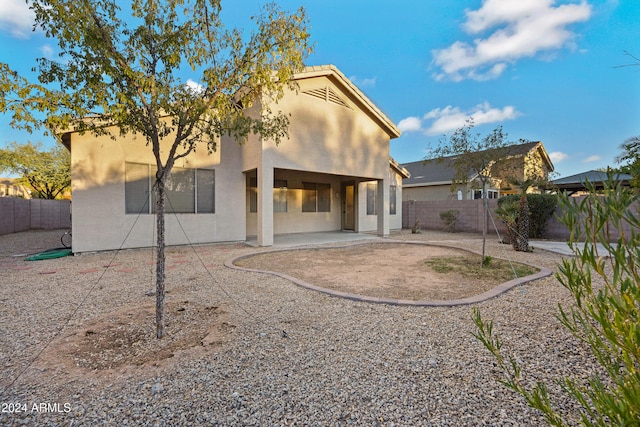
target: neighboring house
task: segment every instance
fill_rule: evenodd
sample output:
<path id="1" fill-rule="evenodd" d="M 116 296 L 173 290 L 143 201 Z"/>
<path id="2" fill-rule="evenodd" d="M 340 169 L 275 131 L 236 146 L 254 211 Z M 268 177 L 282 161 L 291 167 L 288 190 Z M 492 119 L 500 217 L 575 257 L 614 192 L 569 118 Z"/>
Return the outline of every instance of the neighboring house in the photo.
<path id="1" fill-rule="evenodd" d="M 288 91 L 275 108 L 290 115 L 289 137 L 278 145 L 253 135 L 242 146 L 226 135 L 219 143 L 217 151 L 209 156 L 204 148 L 177 162 L 169 178 L 165 237 L 167 244 L 201 243 L 239 241 L 255 236 L 260 246 L 271 246 L 276 234 L 346 230 L 357 232 L 374 232 L 382 236 L 402 227 L 402 179 L 409 177 L 406 170 L 391 159 L 389 153 L 390 140 L 400 135 L 399 130 L 358 88 L 333 66 L 307 67 L 295 76 L 299 91 Z M 62 139 L 71 152 L 73 204 L 73 252 L 154 246 L 155 226 L 152 189 L 155 160 L 143 137 L 131 135 L 112 140 L 107 136 L 96 137 L 88 134 L 66 133 Z"/>
<path id="2" fill-rule="evenodd" d="M 470 175 L 466 183 L 458 184 L 453 182 L 456 172 L 453 162 L 455 156 L 440 159 L 424 160 L 401 165 L 408 170 L 410 177 L 403 180 L 403 200 L 429 201 L 434 200 L 468 200 L 482 198 L 482 184 L 476 175 Z M 520 180 L 536 177 L 546 177 L 555 169 L 542 143 L 538 142 L 528 142 L 493 150 L 495 154 L 495 161 L 490 168 L 489 175 L 491 179 L 487 189 L 487 198 L 497 198 L 503 195 L 519 193 L 518 188 L 512 187 L 508 181 L 513 178 Z M 535 187 L 530 191 L 538 191 Z"/>
<path id="3" fill-rule="evenodd" d="M 0 178 L 0 197 L 15 197 L 27 199 L 30 199 L 32 191 L 24 185 L 18 183 L 16 178 Z"/>
<path id="4" fill-rule="evenodd" d="M 603 189 L 603 184 L 608 178 L 607 172 L 603 171 L 590 170 L 585 172 L 557 179 L 550 182 L 548 188 L 550 190 L 564 191 L 573 196 L 579 196 L 587 193 L 586 183 L 587 181 L 594 185 L 597 191 Z M 621 186 L 629 186 L 632 179 L 632 175 L 623 173 L 615 173 L 613 176 L 615 180 L 620 181 Z"/>

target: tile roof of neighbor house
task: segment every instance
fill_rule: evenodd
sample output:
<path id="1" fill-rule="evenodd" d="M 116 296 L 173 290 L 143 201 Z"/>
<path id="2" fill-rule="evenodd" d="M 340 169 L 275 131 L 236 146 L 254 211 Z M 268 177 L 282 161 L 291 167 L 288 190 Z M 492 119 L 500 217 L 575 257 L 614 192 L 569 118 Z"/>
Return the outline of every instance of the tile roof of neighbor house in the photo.
<path id="1" fill-rule="evenodd" d="M 402 165 L 409 173 L 411 177 L 403 179 L 403 187 L 411 186 L 428 185 L 426 184 L 435 185 L 449 183 L 451 183 L 452 178 L 455 174 L 455 170 L 452 165 L 450 159 L 443 159 L 443 161 L 439 162 L 435 160 L 424 160 L 402 164 Z"/>
<path id="2" fill-rule="evenodd" d="M 459 156 L 450 156 L 439 159 L 431 159 L 402 164 L 402 166 L 408 170 L 412 177 L 403 180 L 403 187 L 450 184 L 456 173 L 452 161 Z M 496 158 L 525 155 L 542 143 L 538 141 L 535 142 L 528 142 L 520 144 L 516 144 L 501 148 L 488 150 L 484 151 L 496 150 Z M 554 166 L 549 162 L 552 168 Z"/>

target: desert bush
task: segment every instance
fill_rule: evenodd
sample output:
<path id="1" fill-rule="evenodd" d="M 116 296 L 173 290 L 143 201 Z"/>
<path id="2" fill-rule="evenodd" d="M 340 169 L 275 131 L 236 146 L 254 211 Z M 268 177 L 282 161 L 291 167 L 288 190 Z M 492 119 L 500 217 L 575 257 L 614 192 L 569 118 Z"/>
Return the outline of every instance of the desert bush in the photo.
<path id="1" fill-rule="evenodd" d="M 459 210 L 447 210 L 439 213 L 440 217 L 443 222 L 445 226 L 444 230 L 446 231 L 453 232 L 455 228 L 455 225 L 459 217 Z"/>
<path id="2" fill-rule="evenodd" d="M 539 382 L 533 387 L 525 385 L 516 356 L 503 354 L 502 343 L 493 330 L 493 323 L 483 321 L 478 310 L 474 309 L 475 335 L 493 355 L 502 373 L 501 383 L 521 395 L 531 407 L 540 410 L 550 425 L 564 426 L 577 421 L 583 426 L 638 426 L 640 418 L 640 219 L 633 204 L 640 196 L 616 184 L 610 176 L 602 197 L 596 196 L 594 187 L 584 200 L 577 202 L 564 195 L 559 198 L 564 214 L 560 220 L 570 231 L 570 247 L 576 256 L 563 259 L 556 277 L 574 298 L 575 304 L 569 307 L 559 306 L 558 319 L 576 339 L 587 345 L 593 357 L 603 368 L 601 376 L 593 373 L 585 386 L 570 377 L 558 380 L 565 392 L 581 409 L 575 414 L 561 413 L 561 408 L 553 403 L 546 384 Z M 629 233 L 625 234 L 625 224 L 631 227 Z M 603 246 L 606 253 L 599 252 L 599 243 Z M 616 232 L 620 233 L 618 239 L 612 239 Z M 597 277 L 599 284 L 591 283 Z"/>
<path id="3" fill-rule="evenodd" d="M 529 207 L 530 217 L 530 223 L 529 236 L 533 238 L 539 238 L 544 236 L 549 218 L 552 216 L 558 203 L 558 196 L 554 194 L 527 194 L 527 199 Z M 519 200 L 520 195 L 508 195 L 498 199 L 498 207 L 505 203 L 511 203 Z"/>

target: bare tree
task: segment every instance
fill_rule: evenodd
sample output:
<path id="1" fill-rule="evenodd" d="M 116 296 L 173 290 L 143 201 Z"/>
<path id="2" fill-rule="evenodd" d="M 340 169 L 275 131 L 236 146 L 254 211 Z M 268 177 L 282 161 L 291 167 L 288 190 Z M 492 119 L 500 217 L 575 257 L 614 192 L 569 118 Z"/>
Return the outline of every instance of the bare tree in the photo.
<path id="1" fill-rule="evenodd" d="M 157 171 L 155 179 L 157 230 L 156 300 L 156 326 L 158 339 L 164 335 L 164 292 L 165 270 L 164 239 L 165 183 L 176 161 L 189 155 L 198 147 L 213 152 L 220 137 L 227 134 L 241 143 L 252 133 L 277 142 L 288 135 L 288 116 L 264 106 L 256 118 L 244 113 L 263 96 L 276 101 L 282 98 L 285 89 L 294 87 L 293 75 L 304 67 L 304 60 L 311 50 L 305 12 L 285 13 L 274 4 L 268 4 L 262 12 L 254 16 L 255 30 L 249 37 L 237 29 L 226 29 L 221 20 L 221 0 L 82 0 L 29 0 L 36 17 L 36 26 L 58 42 L 61 62 L 38 60 L 38 83 L 33 83 L 15 73 L 7 64 L 0 64 L 0 111 L 12 113 L 12 124 L 28 129 L 42 125 L 37 113 L 45 113 L 47 128 L 63 131 L 72 127 L 77 131 L 103 135 L 115 128 L 120 135 L 133 133 L 144 137 L 155 158 Z M 190 72 L 201 87 L 195 90 L 185 83 Z"/>
<path id="2" fill-rule="evenodd" d="M 472 180 L 478 180 L 482 186 L 483 212 L 483 228 L 482 265 L 485 266 L 485 256 L 487 229 L 487 216 L 488 212 L 487 195 L 487 189 L 492 180 L 490 172 L 496 161 L 498 150 L 503 150 L 508 146 L 507 137 L 500 125 L 484 136 L 479 133 L 473 132 L 474 124 L 472 119 L 468 119 L 462 127 L 458 129 L 448 138 L 443 138 L 435 149 L 431 151 L 431 158 L 440 161 L 450 161 L 455 171 L 453 179 L 453 184 L 465 184 Z"/>

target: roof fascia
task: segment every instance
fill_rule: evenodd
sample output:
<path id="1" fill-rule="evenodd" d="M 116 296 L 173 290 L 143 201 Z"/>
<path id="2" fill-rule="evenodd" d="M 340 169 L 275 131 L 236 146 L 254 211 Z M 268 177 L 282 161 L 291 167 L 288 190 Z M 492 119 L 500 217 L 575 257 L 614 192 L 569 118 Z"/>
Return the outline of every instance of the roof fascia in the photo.
<path id="1" fill-rule="evenodd" d="M 396 160 L 391 157 L 390 158 L 390 165 L 392 169 L 393 169 L 400 175 L 405 179 L 410 178 L 411 175 L 409 171 L 405 168 L 400 165 Z"/>
<path id="2" fill-rule="evenodd" d="M 446 185 L 450 185 L 454 182 L 452 181 L 439 181 L 435 182 L 418 183 L 412 184 L 405 184 L 402 186 L 408 188 L 415 187 L 424 187 L 435 186 Z"/>

